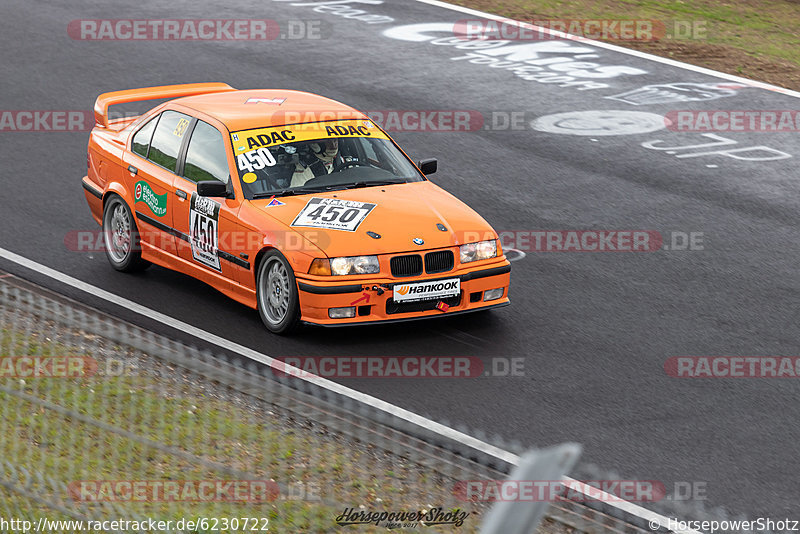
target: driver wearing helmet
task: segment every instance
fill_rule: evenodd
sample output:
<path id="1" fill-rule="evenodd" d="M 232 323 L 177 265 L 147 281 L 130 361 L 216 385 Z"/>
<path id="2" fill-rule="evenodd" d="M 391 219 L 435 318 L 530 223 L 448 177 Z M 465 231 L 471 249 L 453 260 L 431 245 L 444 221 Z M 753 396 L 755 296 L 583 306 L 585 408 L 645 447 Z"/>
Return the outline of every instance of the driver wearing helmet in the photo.
<path id="1" fill-rule="evenodd" d="M 339 151 L 338 139 L 334 138 L 310 142 L 298 147 L 298 151 L 299 159 L 295 167 L 291 182 L 291 187 L 298 187 L 303 185 L 310 180 L 316 177 L 329 174 L 333 171 L 334 163 Z"/>

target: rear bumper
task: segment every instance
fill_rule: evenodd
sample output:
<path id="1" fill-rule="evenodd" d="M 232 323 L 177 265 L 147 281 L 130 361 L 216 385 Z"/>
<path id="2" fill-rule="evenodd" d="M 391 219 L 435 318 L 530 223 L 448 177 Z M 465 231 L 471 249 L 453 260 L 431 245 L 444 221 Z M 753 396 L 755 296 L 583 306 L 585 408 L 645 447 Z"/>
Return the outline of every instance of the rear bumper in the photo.
<path id="1" fill-rule="evenodd" d="M 86 176 L 82 177 L 82 185 L 85 197 L 90 209 L 91 215 L 98 224 L 101 224 L 103 205 L 103 191 Z"/>
<path id="2" fill-rule="evenodd" d="M 324 326 L 338 326 L 395 322 L 459 314 L 504 306 L 510 303 L 508 296 L 511 265 L 504 258 L 501 262 L 481 266 L 472 270 L 462 269 L 449 274 L 416 278 L 409 280 L 376 278 L 336 285 L 298 278 L 298 286 L 302 322 Z M 393 288 L 396 284 L 427 281 L 447 280 L 460 278 L 461 294 L 444 300 L 449 306 L 445 312 L 434 308 L 438 301 L 434 300 L 408 305 L 398 306 L 393 299 Z M 329 308 L 356 307 L 356 317 L 332 320 L 329 316 Z M 489 301 L 483 301 L 483 293 L 488 290 L 503 288 L 502 297 Z M 383 288 L 381 295 L 375 287 Z"/>

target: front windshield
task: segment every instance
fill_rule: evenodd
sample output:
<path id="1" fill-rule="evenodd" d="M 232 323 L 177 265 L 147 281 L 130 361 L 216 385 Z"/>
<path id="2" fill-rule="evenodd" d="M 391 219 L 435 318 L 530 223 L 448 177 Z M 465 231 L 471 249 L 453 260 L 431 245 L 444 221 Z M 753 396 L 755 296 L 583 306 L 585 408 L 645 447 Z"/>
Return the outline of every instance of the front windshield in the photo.
<path id="1" fill-rule="evenodd" d="M 276 195 L 299 194 L 346 188 L 420 181 L 424 179 L 414 166 L 381 130 L 369 120 L 348 120 L 310 123 L 239 131 L 231 134 L 235 157 L 244 192 L 249 199 Z"/>

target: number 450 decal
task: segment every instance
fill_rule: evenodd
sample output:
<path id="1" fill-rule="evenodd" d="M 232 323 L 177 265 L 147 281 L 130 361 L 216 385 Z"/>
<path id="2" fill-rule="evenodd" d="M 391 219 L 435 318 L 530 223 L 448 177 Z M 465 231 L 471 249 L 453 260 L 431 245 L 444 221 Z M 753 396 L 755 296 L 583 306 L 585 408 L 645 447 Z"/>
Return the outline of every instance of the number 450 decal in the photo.
<path id="1" fill-rule="evenodd" d="M 251 172 L 276 165 L 276 161 L 271 153 L 267 148 L 262 147 L 257 149 L 237 156 L 237 165 L 240 171 L 244 171 Z"/>
<path id="2" fill-rule="evenodd" d="M 190 201 L 190 243 L 194 260 L 220 272 L 221 268 L 218 252 L 218 229 L 220 204 L 210 199 L 198 196 L 194 191 Z"/>
<path id="3" fill-rule="evenodd" d="M 332 198 L 326 198 L 312 197 L 298 214 L 290 226 L 297 227 L 309 227 L 348 231 L 354 232 L 371 211 L 375 208 L 376 204 Z"/>

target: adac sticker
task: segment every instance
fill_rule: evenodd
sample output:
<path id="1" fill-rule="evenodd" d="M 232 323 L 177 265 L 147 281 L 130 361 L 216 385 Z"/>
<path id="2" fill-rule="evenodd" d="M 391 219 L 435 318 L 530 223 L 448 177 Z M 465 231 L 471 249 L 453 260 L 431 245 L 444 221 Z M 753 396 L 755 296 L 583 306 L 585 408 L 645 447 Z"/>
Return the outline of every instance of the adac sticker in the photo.
<path id="1" fill-rule="evenodd" d="M 305 123 L 248 130 L 231 134 L 231 140 L 235 143 L 234 148 L 235 155 L 253 151 L 259 148 L 290 143 L 330 138 L 353 137 L 366 137 L 384 139 L 389 138 L 370 121 L 352 120 L 326 121 Z"/>
<path id="2" fill-rule="evenodd" d="M 158 195 L 154 193 L 150 185 L 145 181 L 138 181 L 135 185 L 134 204 L 141 202 L 144 202 L 157 217 L 162 217 L 166 214 L 167 208 L 167 194 Z"/>

